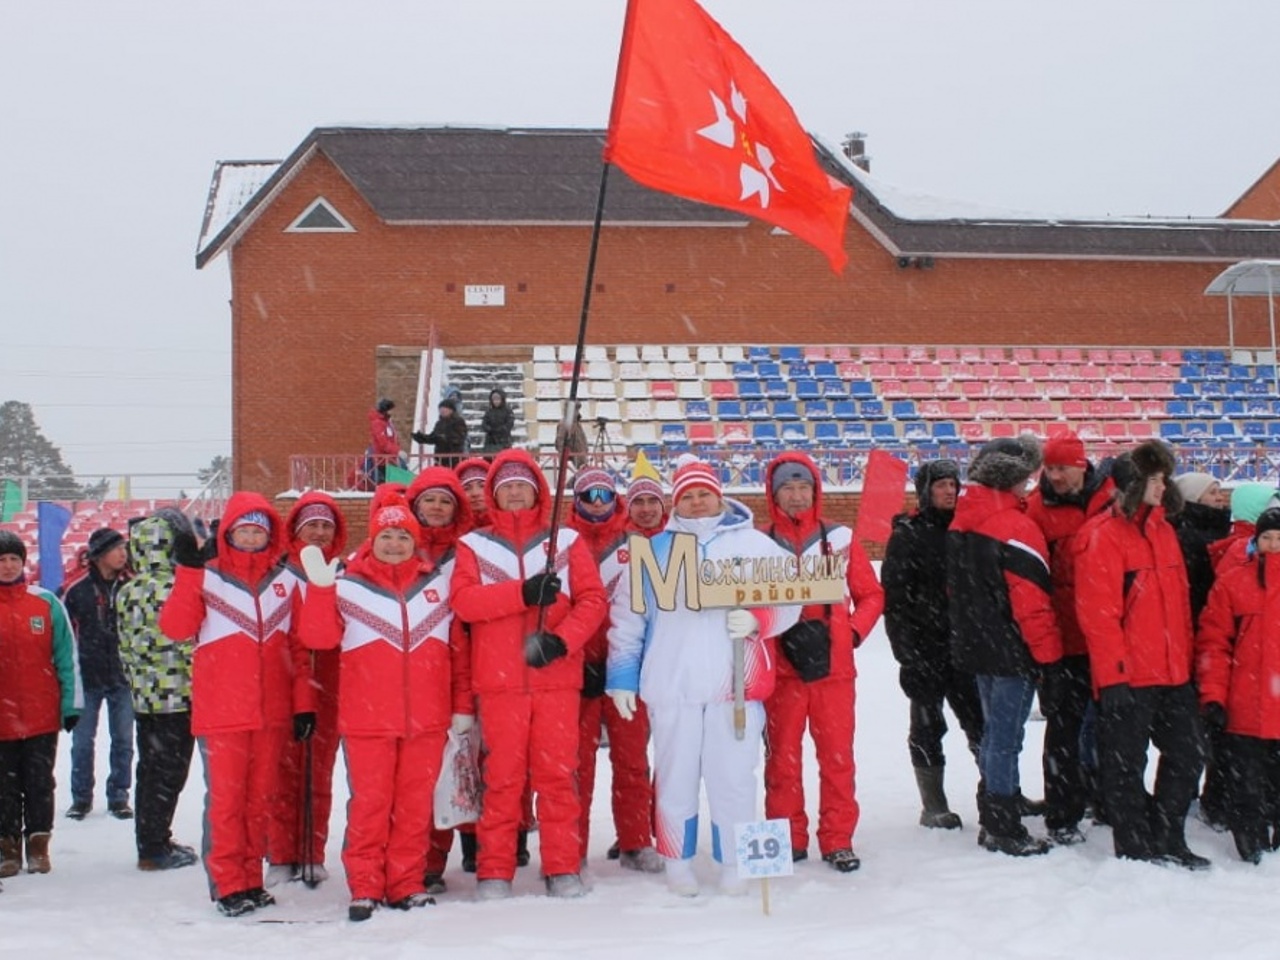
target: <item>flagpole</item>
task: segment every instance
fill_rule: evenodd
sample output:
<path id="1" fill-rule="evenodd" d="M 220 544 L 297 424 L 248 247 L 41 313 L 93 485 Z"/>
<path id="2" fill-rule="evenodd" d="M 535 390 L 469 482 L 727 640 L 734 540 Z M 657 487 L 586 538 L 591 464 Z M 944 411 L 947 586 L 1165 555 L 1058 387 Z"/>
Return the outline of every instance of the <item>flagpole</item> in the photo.
<path id="1" fill-rule="evenodd" d="M 603 163 L 593 225 L 569 395 L 562 419 L 560 434 L 562 438 L 559 451 L 552 508 L 545 573 L 554 573 L 557 552 L 556 543 L 561 522 L 562 504 L 566 486 L 570 436 L 577 412 L 577 399 L 582 367 L 597 253 L 610 164 Z M 545 623 L 546 607 L 538 606 L 537 633 L 541 634 Z"/>

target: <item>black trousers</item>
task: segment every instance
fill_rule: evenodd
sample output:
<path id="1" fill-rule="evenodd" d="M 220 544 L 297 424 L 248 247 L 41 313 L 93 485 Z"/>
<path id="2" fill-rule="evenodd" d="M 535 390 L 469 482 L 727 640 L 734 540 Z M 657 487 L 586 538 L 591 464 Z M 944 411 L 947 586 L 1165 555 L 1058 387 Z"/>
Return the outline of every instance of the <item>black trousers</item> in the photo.
<path id="1" fill-rule="evenodd" d="M 943 739 L 948 729 L 943 709 L 944 703 L 949 704 L 965 734 L 970 752 L 976 757 L 983 733 L 983 716 L 981 703 L 974 675 L 955 670 L 949 663 L 939 666 L 902 666 L 900 670 L 900 685 L 910 699 L 908 747 L 913 767 L 936 767 L 945 765 Z"/>
<path id="2" fill-rule="evenodd" d="M 57 750 L 57 731 L 24 739 L 0 741 L 0 836 L 15 837 L 51 832 L 54 818 L 54 767 Z"/>
<path id="3" fill-rule="evenodd" d="M 1046 828 L 1053 829 L 1075 827 L 1082 820 L 1088 798 L 1088 780 L 1082 765 L 1080 733 L 1092 695 L 1088 655 L 1065 657 L 1056 668 L 1053 684 L 1046 683 L 1040 690 L 1041 706 L 1046 719 L 1042 761 L 1047 809 L 1045 817 Z"/>
<path id="4" fill-rule="evenodd" d="M 1280 741 L 1223 733 L 1218 740 L 1219 752 L 1216 758 L 1225 782 L 1224 810 L 1227 824 L 1234 834 L 1265 838 L 1269 846 L 1269 830 L 1277 817 L 1276 804 L 1280 796 Z"/>
<path id="5" fill-rule="evenodd" d="M 1182 685 L 1127 688 L 1127 696 L 1113 697 L 1105 690 L 1100 702 L 1098 721 L 1099 763 L 1103 796 L 1112 827 L 1116 856 L 1147 860 L 1162 853 L 1171 844 L 1183 844 L 1186 813 L 1196 794 L 1205 753 L 1196 692 L 1190 683 Z M 1160 751 L 1153 797 L 1146 792 L 1144 778 L 1150 744 Z"/>
<path id="6" fill-rule="evenodd" d="M 135 714 L 138 757 L 135 779 L 135 834 L 139 858 L 163 855 L 172 841 L 171 827 L 180 794 L 186 783 L 194 747 L 190 712 L 163 714 Z"/>

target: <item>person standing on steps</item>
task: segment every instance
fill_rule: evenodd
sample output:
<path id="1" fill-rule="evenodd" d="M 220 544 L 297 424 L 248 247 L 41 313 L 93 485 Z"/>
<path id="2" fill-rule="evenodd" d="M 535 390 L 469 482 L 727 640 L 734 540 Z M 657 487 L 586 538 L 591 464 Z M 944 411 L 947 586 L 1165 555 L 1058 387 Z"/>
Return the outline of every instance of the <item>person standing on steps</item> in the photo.
<path id="1" fill-rule="evenodd" d="M 411 436 L 415 442 L 424 445 L 433 445 L 435 449 L 435 463 L 453 469 L 463 459 L 467 449 L 468 427 L 460 412 L 459 400 L 453 397 L 445 397 L 438 406 L 439 418 L 429 433 L 414 431 Z"/>
<path id="2" fill-rule="evenodd" d="M 941 459 L 923 463 L 916 473 L 917 509 L 894 517 L 881 568 L 881 581 L 885 594 L 885 626 L 893 654 L 899 665 L 899 685 L 909 700 L 908 749 L 922 803 L 919 825 L 929 828 L 961 829 L 961 817 L 950 810 L 944 788 L 945 760 L 943 740 L 948 728 L 943 703 L 950 706 L 965 736 L 970 753 L 977 759 L 983 731 L 982 707 L 974 675 L 957 669 L 952 660 L 946 584 L 947 568 L 946 533 L 953 517 L 960 488 L 959 466 L 954 460 Z"/>
<path id="3" fill-rule="evenodd" d="M 484 436 L 484 453 L 490 455 L 511 447 L 514 424 L 514 412 L 507 402 L 506 393 L 500 388 L 494 388 L 489 395 L 488 405 L 482 418 L 482 428 Z"/>
<path id="4" fill-rule="evenodd" d="M 849 527 L 824 518 L 820 470 L 805 453 L 787 452 L 770 462 L 766 470 L 770 522 L 758 528 L 795 557 L 845 556 L 848 568 L 841 603 L 804 606 L 798 622 L 778 637 L 777 683 L 766 704 L 765 816 L 790 821 L 793 861 L 807 858 L 809 821 L 805 808 L 802 744 L 806 725 L 815 748 L 820 787 L 817 838 L 822 861 L 843 874 L 859 869 L 861 861 L 852 847 L 860 812 L 856 796 L 855 757 L 856 650 L 873 629 L 883 611 L 884 595 L 868 558 Z"/>
<path id="5" fill-rule="evenodd" d="M 1018 762 L 1038 677 L 1043 668 L 1062 659 L 1062 640 L 1050 601 L 1051 586 L 1047 545 L 1039 528 L 1026 514 L 1023 493 L 1028 480 L 1041 465 L 1041 447 L 1036 437 L 1026 434 L 1017 439 L 1003 438 L 983 444 L 970 465 L 968 479 L 947 534 L 947 583 L 952 652 L 957 668 L 975 674 L 983 710 L 983 736 L 980 747 L 979 844 L 989 851 L 1021 856 L 1047 853 L 1050 845 L 1045 839 L 1031 836 L 1023 825 Z"/>

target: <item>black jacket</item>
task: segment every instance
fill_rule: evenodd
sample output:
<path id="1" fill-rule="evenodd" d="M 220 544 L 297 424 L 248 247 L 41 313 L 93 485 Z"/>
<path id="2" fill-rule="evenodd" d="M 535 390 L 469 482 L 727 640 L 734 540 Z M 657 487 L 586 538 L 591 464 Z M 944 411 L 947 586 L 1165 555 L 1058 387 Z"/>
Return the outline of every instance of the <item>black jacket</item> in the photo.
<path id="1" fill-rule="evenodd" d="M 948 664 L 951 660 L 946 590 L 946 536 L 951 514 L 928 507 L 913 514 L 900 514 L 894 518 L 881 570 L 881 581 L 885 595 L 885 625 L 894 657 L 903 667 Z"/>
<path id="2" fill-rule="evenodd" d="M 1213 508 L 1201 503 L 1187 502 L 1179 514 L 1170 520 L 1176 531 L 1186 567 L 1189 585 L 1193 622 L 1197 623 L 1215 578 L 1213 565 L 1208 549 L 1209 545 L 1230 535 L 1232 526 L 1230 508 Z"/>
<path id="3" fill-rule="evenodd" d="M 105 581 L 91 562 L 84 576 L 74 582 L 66 589 L 63 599 L 76 637 L 79 662 L 83 687 L 87 689 L 103 689 L 125 685 L 126 678 L 120 655 L 115 603 L 117 589 L 128 579 L 123 573 L 113 581 Z"/>
<path id="4" fill-rule="evenodd" d="M 429 434 L 416 432 L 412 435 L 414 440 L 421 444 L 434 445 L 436 454 L 440 455 L 465 453 L 467 449 L 468 426 L 461 416 L 455 413 L 454 415 L 437 421 Z"/>
<path id="5" fill-rule="evenodd" d="M 505 393 L 500 389 L 494 389 L 490 395 L 490 404 L 482 417 L 482 427 L 486 452 L 494 452 L 509 448 L 512 443 L 512 432 L 514 424 L 514 412 L 507 403 Z M 502 398 L 502 403 L 496 407 L 491 403 L 494 394 Z"/>

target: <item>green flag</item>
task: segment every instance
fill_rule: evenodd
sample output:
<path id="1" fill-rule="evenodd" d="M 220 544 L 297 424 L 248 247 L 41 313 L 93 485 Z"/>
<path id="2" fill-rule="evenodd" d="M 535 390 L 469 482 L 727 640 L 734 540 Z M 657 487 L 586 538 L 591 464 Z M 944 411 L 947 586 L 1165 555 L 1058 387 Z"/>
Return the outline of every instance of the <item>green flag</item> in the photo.
<path id="1" fill-rule="evenodd" d="M 0 522 L 9 522 L 15 514 L 23 508 L 23 499 L 20 486 L 17 482 L 7 479 L 3 481 L 2 500 L 0 500 Z"/>
<path id="2" fill-rule="evenodd" d="M 386 482 L 408 484 L 412 483 L 416 476 L 413 471 L 391 464 L 386 467 L 385 478 Z"/>

